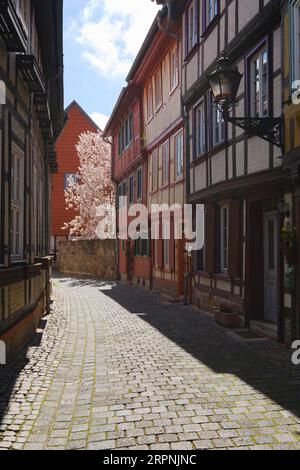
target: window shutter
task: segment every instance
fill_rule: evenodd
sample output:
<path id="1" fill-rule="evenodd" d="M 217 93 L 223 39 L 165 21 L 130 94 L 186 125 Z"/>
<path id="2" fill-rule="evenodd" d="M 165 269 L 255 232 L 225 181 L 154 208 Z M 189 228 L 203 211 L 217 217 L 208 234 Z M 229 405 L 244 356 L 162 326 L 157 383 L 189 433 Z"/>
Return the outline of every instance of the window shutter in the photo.
<path id="1" fill-rule="evenodd" d="M 239 199 L 233 199 L 230 204 L 229 211 L 229 260 L 228 271 L 229 275 L 235 278 L 241 277 L 242 273 L 242 241 L 241 218 L 241 203 Z"/>
<path id="2" fill-rule="evenodd" d="M 170 247 L 169 262 L 169 266 L 172 271 L 176 270 L 175 269 L 175 239 L 174 220 L 174 216 L 172 216 L 171 219 L 170 224 L 171 222 L 170 229 Z"/>
<path id="3" fill-rule="evenodd" d="M 212 205 L 207 205 L 205 211 L 205 271 L 210 274 L 213 274 L 215 270 L 215 211 L 215 207 Z"/>

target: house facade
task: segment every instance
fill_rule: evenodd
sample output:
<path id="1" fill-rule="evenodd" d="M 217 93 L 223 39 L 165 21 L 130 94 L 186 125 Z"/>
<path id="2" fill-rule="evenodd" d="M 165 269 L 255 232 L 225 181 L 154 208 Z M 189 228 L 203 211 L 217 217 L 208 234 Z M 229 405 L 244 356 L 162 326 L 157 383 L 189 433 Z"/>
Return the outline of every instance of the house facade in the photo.
<path id="1" fill-rule="evenodd" d="M 169 217 L 164 218 L 164 212 L 163 205 L 169 208 L 178 205 L 181 209 L 181 217 L 185 199 L 185 167 L 184 134 L 181 101 L 181 93 L 182 77 L 180 71 L 180 64 L 182 60 L 182 47 L 180 22 L 172 27 L 172 34 L 166 34 L 156 27 L 155 33 L 149 42 L 146 52 L 140 65 L 134 64 L 128 78 L 134 78 L 143 89 L 143 98 L 144 142 L 148 165 L 147 203 L 149 212 L 153 213 L 152 208 L 155 204 L 161 207 L 161 213 L 157 223 L 157 234 L 153 238 L 151 244 L 151 266 L 152 288 L 163 293 L 179 298 L 184 295 L 184 275 L 187 268 L 184 247 L 184 236 L 181 225 L 181 239 L 176 239 L 175 213 L 171 212 Z"/>
<path id="2" fill-rule="evenodd" d="M 29 0 L 8 0 L 0 2 L 0 65 L 1 77 L 0 134 L 0 173 L 1 177 L 0 196 L 1 217 L 0 222 L 0 340 L 5 346 L 8 361 L 26 341 L 34 331 L 42 315 L 49 310 L 50 300 L 50 261 L 48 257 L 50 242 L 50 198 L 52 182 L 52 175 L 57 169 L 54 141 L 63 124 L 63 64 L 62 41 L 62 0 L 46 0 L 42 2 Z"/>
<path id="3" fill-rule="evenodd" d="M 65 224 L 72 221 L 77 216 L 75 209 L 67 209 L 65 199 L 65 191 L 70 181 L 75 178 L 78 172 L 79 162 L 76 146 L 78 144 L 80 135 L 85 132 L 91 132 L 96 133 L 99 129 L 97 125 L 81 107 L 75 100 L 65 109 L 65 124 L 63 129 L 57 139 L 56 144 L 56 149 L 58 170 L 53 176 L 52 197 L 51 212 L 52 210 L 51 227 L 51 251 L 56 255 L 60 241 L 65 241 L 69 239 L 69 230 L 63 228 Z"/>
<path id="4" fill-rule="evenodd" d="M 118 243 L 118 270 L 121 280 L 145 287 L 149 289 L 151 276 L 150 267 L 150 239 L 131 240 L 127 235 L 123 233 L 119 223 L 119 215 L 124 211 L 126 219 L 125 225 L 130 223 L 136 214 L 128 214 L 134 204 L 147 204 L 147 177 L 148 167 L 143 138 L 143 101 L 142 90 L 133 82 L 123 89 L 104 132 L 104 136 L 112 138 L 112 177 L 117 187 L 117 209 L 118 213 L 117 226 L 119 238 Z M 121 202 L 120 197 L 127 197 L 127 206 Z"/>
<path id="5" fill-rule="evenodd" d="M 284 267 L 280 236 L 282 224 L 279 206 L 285 191 L 285 180 L 282 165 L 283 150 L 259 137 L 251 136 L 238 127 L 224 121 L 212 97 L 207 76 L 215 69 L 218 58 L 222 55 L 227 56 L 243 76 L 238 93 L 238 104 L 232 113 L 233 117 L 279 117 L 282 113 L 282 47 L 281 2 L 276 0 L 262 1 L 234 0 L 230 2 L 219 0 L 192 0 L 187 2 L 183 18 L 183 49 L 184 53 L 182 98 L 186 111 L 186 132 L 188 136 L 187 177 L 187 188 L 188 202 L 195 204 L 205 204 L 205 245 L 203 250 L 194 255 L 193 302 L 201 308 L 211 310 L 217 309 L 234 314 L 241 324 L 288 343 L 293 335 L 291 312 L 285 308 Z"/>
<path id="6" fill-rule="evenodd" d="M 151 206 L 155 205 L 172 207 L 176 203 L 182 208 L 185 201 L 184 131 L 181 104 L 181 75 L 180 64 L 182 59 L 181 32 L 181 22 L 178 16 L 178 21 L 172 23 L 172 35 L 162 32 L 155 20 L 127 77 L 128 86 L 122 92 L 104 134 L 113 138 L 113 177 L 119 188 L 118 196 L 127 196 L 129 208 L 135 203 L 141 203 L 148 207 L 149 218 L 148 223 L 148 239 L 142 233 L 139 240 L 119 240 L 119 270 L 122 279 L 164 292 L 177 298 L 184 295 L 184 276 L 186 265 L 182 227 L 180 227 L 182 240 L 175 240 L 174 213 L 164 224 L 162 210 L 158 222 L 156 239 L 151 239 Z M 129 223 L 135 214 L 129 214 Z"/>

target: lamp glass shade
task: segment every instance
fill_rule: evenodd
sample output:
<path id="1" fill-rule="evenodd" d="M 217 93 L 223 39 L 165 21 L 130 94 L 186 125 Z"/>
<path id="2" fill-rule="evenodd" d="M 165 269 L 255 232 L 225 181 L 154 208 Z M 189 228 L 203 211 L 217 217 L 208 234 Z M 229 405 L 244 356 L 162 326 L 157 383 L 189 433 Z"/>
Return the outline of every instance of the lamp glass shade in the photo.
<path id="1" fill-rule="evenodd" d="M 242 77 L 238 69 L 231 66 L 229 60 L 226 58 L 221 58 L 218 62 L 217 67 L 213 73 L 208 76 L 209 83 L 216 102 L 221 103 L 233 104 L 236 102 L 236 98 Z"/>

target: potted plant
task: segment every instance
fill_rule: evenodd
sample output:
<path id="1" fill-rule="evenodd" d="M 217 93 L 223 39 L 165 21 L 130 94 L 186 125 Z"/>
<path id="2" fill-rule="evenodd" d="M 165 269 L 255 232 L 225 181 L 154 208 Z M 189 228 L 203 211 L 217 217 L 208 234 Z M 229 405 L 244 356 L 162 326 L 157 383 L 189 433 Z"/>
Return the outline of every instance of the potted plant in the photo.
<path id="1" fill-rule="evenodd" d="M 284 225 L 281 232 L 281 236 L 284 256 L 287 264 L 291 266 L 295 264 L 296 254 L 296 228 L 291 225 L 289 221 L 288 223 L 284 224 Z"/>

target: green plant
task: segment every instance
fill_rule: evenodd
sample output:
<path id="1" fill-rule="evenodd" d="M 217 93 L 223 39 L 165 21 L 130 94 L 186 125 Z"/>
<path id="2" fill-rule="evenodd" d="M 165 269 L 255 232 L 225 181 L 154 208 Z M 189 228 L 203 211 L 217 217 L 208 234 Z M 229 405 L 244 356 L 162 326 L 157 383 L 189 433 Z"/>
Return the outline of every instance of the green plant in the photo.
<path id="1" fill-rule="evenodd" d="M 281 238 L 285 246 L 290 247 L 294 247 L 296 243 L 296 228 L 294 227 L 288 222 L 283 227 L 281 233 Z"/>

